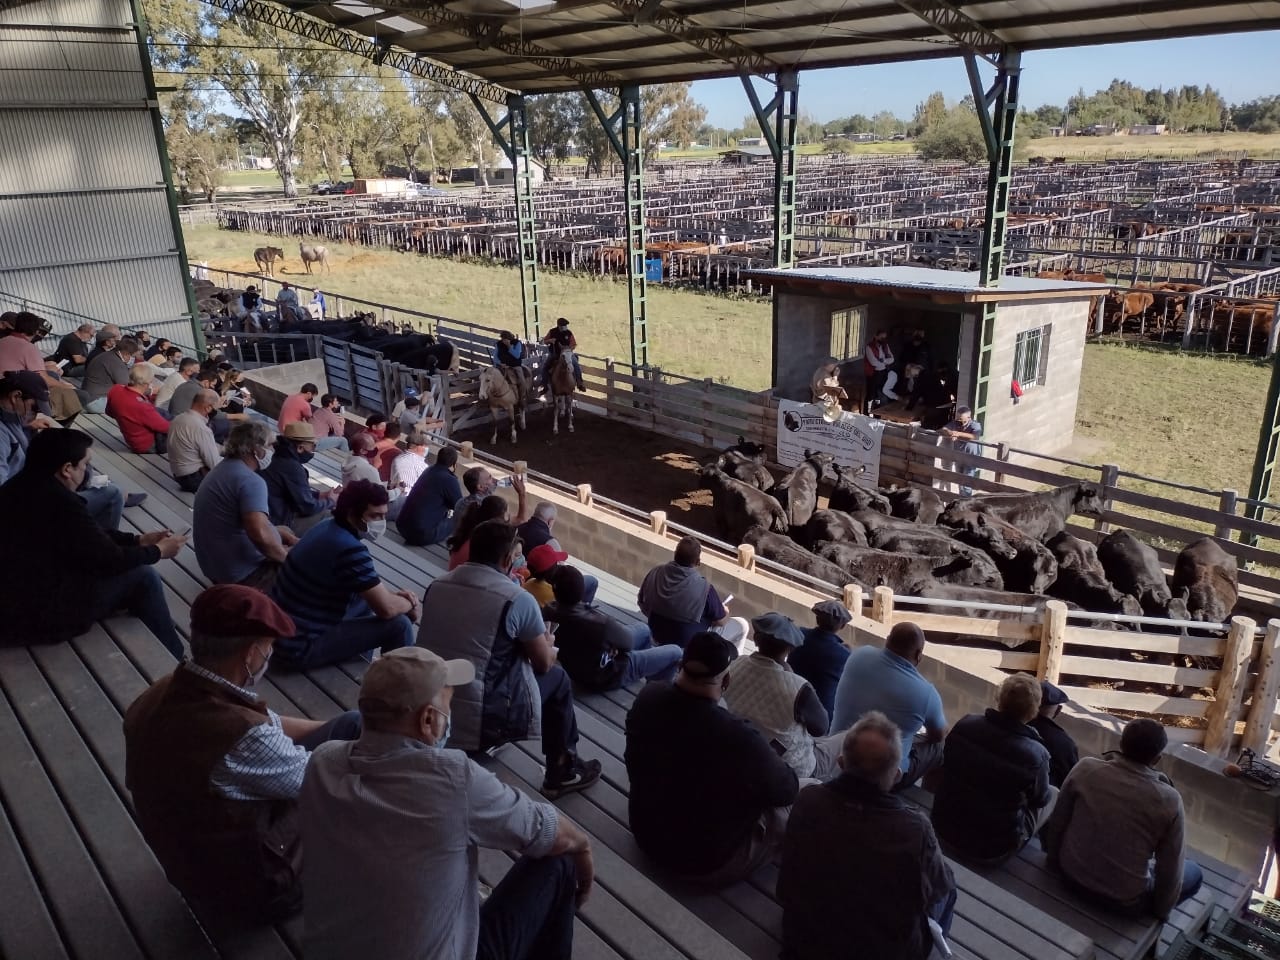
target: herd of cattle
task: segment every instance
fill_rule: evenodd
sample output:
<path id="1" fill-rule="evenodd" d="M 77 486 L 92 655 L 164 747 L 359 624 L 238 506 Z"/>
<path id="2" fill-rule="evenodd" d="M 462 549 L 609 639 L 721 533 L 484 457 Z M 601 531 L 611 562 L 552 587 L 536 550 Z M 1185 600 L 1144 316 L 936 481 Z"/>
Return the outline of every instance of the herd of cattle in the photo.
<path id="1" fill-rule="evenodd" d="M 861 471 L 840 467 L 829 454 L 806 451 L 806 460 L 779 480 L 763 465 L 765 448 L 741 439 L 701 470 L 702 485 L 711 489 L 718 534 L 729 543 L 750 543 L 759 556 L 836 586 L 857 582 L 867 592 L 882 584 L 900 595 L 968 603 L 1040 608 L 1052 597 L 1065 601 L 1069 607 L 1101 613 L 1218 623 L 1228 620 L 1238 599 L 1236 560 L 1208 536 L 1189 545 L 1178 556 L 1172 577 L 1167 577 L 1155 549 L 1123 530 L 1112 532 L 1095 545 L 1065 531 L 1071 515 L 1101 517 L 1107 507 L 1095 486 L 1076 482 L 1044 492 L 964 496 L 947 503 L 932 488 L 878 488 L 857 481 Z M 1018 616 L 975 609 L 971 613 L 998 619 Z M 820 508 L 819 491 L 829 490 L 827 508 Z M 1118 622 L 1117 627 L 1137 627 L 1133 622 Z"/>

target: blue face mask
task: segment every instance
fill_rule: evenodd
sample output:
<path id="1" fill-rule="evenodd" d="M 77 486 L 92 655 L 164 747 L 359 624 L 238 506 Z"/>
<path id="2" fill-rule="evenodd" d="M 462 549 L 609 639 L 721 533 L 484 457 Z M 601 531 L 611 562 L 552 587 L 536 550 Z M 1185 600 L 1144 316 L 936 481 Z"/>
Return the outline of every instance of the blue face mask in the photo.
<path id="1" fill-rule="evenodd" d="M 451 712 L 449 713 L 444 713 L 446 720 L 446 724 L 444 732 L 434 745 L 438 748 L 444 749 L 451 733 Z"/>

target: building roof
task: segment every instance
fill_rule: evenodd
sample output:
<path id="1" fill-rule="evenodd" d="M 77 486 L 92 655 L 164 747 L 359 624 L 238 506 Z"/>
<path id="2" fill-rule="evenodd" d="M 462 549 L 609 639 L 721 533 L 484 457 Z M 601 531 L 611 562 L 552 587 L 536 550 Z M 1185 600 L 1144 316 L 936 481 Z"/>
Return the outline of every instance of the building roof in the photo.
<path id="1" fill-rule="evenodd" d="M 525 0 L 332 0 L 282 0 L 281 6 L 357 32 L 373 40 L 476 76 L 501 87 L 526 93 L 658 83 L 737 75 L 741 71 L 764 76 L 785 69 L 806 69 L 956 56 L 970 46 L 988 55 L 1006 45 L 1025 50 L 1280 28 L 1280 3 L 1229 0 L 979 0 L 959 6 L 935 0 Z"/>
<path id="2" fill-rule="evenodd" d="M 978 273 L 909 266 L 884 266 L 880 267 L 849 267 L 822 269 L 779 269 L 751 271 L 744 274 L 753 280 L 779 288 L 805 293 L 822 293 L 835 296 L 863 295 L 878 297 L 898 295 L 944 303 L 1008 302 L 1047 299 L 1088 299 L 1109 291 L 1109 285 L 1072 281 L 1015 276 L 1002 276 L 999 288 L 985 288 L 980 285 Z"/>
<path id="3" fill-rule="evenodd" d="M 751 157 L 767 158 L 772 159 L 772 152 L 770 148 L 766 146 L 739 146 L 720 151 L 722 156 L 743 155 Z"/>

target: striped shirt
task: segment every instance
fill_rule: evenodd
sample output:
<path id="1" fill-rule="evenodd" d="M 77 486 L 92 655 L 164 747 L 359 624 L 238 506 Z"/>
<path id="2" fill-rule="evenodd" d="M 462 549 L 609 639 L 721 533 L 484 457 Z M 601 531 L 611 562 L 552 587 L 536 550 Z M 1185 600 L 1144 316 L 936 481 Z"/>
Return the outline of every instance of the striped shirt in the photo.
<path id="1" fill-rule="evenodd" d="M 291 549 L 272 589 L 272 597 L 294 620 L 298 631 L 294 638 L 280 638 L 277 643 L 284 651 L 303 653 L 301 649 L 343 620 L 353 600 L 360 594 L 379 584 L 380 579 L 366 545 L 350 530 L 330 517 L 316 525 Z"/>

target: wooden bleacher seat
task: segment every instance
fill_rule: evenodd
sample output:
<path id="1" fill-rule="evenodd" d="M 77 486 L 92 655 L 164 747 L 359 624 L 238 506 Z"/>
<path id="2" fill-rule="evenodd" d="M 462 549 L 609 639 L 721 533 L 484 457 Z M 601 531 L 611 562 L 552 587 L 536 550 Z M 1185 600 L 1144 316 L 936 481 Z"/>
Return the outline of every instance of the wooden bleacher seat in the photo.
<path id="1" fill-rule="evenodd" d="M 123 713 L 140 691 L 173 668 L 174 660 L 143 626 L 130 618 L 111 618 L 69 644 L 0 652 L 0 883 L 9 900 L 0 917 L 0 956 L 8 958 L 115 957 L 215 957 L 284 960 L 301 955 L 299 922 L 250 930 L 224 930 L 200 924 L 168 883 L 137 830 L 124 780 Z M 598 886 L 577 920 L 574 956 L 588 960 L 772 960 L 778 955 L 782 912 L 774 898 L 777 867 L 766 867 L 748 880 L 716 894 L 684 889 L 648 865 L 629 831 L 623 725 L 635 691 L 579 695 L 577 709 L 582 755 L 602 761 L 604 777 L 592 790 L 564 797 L 556 804 L 593 836 Z M 1090 926 L 1026 868 L 1012 882 L 955 865 L 960 892 L 951 943 L 959 960 L 1088 960 L 1095 956 L 1139 956 L 1121 951 L 1105 925 Z M 178 492 L 163 456 L 127 454 L 113 424 L 104 417 L 84 416 L 78 425 L 95 437 L 94 461 L 126 491 L 147 491 L 147 501 L 124 512 L 124 529 L 189 528 L 193 496 Z M 324 720 L 354 706 L 366 663 L 355 661 L 304 672 L 271 671 L 259 690 L 275 710 Z M 392 531 L 370 548 L 388 586 L 421 591 L 448 567 L 444 547 L 409 548 Z M 157 567 L 180 634 L 187 635 L 190 604 L 206 584 L 189 546 Z M 544 771 L 537 743 L 508 744 L 486 763 L 505 781 L 535 796 Z M 623 620 L 639 621 L 634 586 L 584 563 L 583 569 L 600 577 L 599 602 Z M 481 876 L 491 886 L 499 881 L 513 861 L 504 852 L 482 851 Z M 310 463 L 316 475 L 339 476 L 339 457 L 323 451 Z"/>

